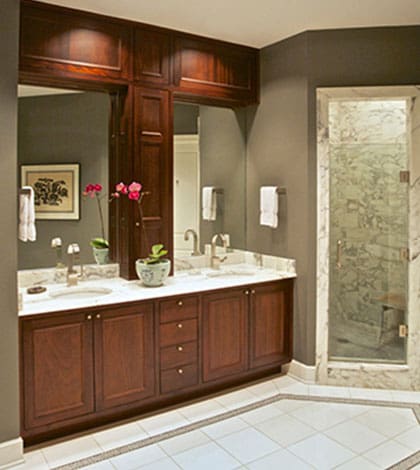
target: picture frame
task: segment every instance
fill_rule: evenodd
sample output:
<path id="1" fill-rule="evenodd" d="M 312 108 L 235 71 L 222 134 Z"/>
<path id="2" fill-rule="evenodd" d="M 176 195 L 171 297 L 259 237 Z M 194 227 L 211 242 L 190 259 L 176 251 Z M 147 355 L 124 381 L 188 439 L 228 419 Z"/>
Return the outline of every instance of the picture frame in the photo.
<path id="1" fill-rule="evenodd" d="M 35 218 L 42 220 L 80 220 L 80 163 L 72 163 L 70 164 L 53 164 L 21 165 L 21 186 L 30 186 L 34 189 L 35 197 Z"/>

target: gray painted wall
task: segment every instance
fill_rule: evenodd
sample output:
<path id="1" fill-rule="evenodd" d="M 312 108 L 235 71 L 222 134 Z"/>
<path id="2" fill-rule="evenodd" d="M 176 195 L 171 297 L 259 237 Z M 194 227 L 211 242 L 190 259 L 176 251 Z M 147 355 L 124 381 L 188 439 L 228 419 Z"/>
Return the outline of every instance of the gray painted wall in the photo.
<path id="1" fill-rule="evenodd" d="M 303 360 L 310 356 L 313 350 L 312 330 L 308 328 L 308 323 L 306 302 L 308 278 L 308 260 L 310 256 L 308 242 L 309 223 L 308 218 L 308 177 L 307 118 L 308 111 L 306 65 L 306 36 L 300 35 L 262 50 L 261 57 L 261 105 L 249 111 L 248 122 L 247 177 L 247 249 L 279 256 L 291 257 L 297 259 L 297 270 L 299 277 L 296 283 L 294 339 L 296 359 Z M 259 226 L 259 188 L 264 185 L 286 186 L 287 194 L 279 197 L 279 225 L 277 229 Z"/>
<path id="2" fill-rule="evenodd" d="M 174 103 L 174 135 L 191 134 L 198 134 L 198 126 L 199 106 L 190 104 L 180 103 Z"/>
<path id="3" fill-rule="evenodd" d="M 200 106 L 200 187 L 207 186 L 215 186 L 224 190 L 223 195 L 217 195 L 218 207 L 217 217 L 215 221 L 204 221 L 200 218 L 200 239 L 202 245 L 211 242 L 212 235 L 216 233 L 226 233 L 230 235 L 231 245 L 236 248 L 245 248 L 245 229 L 246 219 L 245 204 L 246 200 L 245 196 L 246 144 L 246 111 L 242 109 L 236 110 L 204 106 Z"/>
<path id="4" fill-rule="evenodd" d="M 257 250 L 282 256 L 289 256 L 297 259 L 298 278 L 296 284 L 295 305 L 294 358 L 307 364 L 314 364 L 315 358 L 316 296 L 316 246 L 317 242 L 316 225 L 316 87 L 328 86 L 420 84 L 420 26 L 318 31 L 306 32 L 261 50 L 261 103 L 259 107 L 248 112 L 247 231 L 247 247 L 251 250 Z M 274 233 L 258 226 L 255 196 L 260 185 L 276 183 L 286 185 L 288 193 L 281 203 L 284 216 L 280 218 L 280 228 Z"/>
<path id="5" fill-rule="evenodd" d="M 89 92 L 83 93 L 20 98 L 18 108 L 18 159 L 19 167 L 23 164 L 37 164 L 80 163 L 81 190 L 89 183 L 101 183 L 104 187 L 104 193 L 107 194 L 108 180 L 108 133 L 109 99 L 107 94 Z M 36 220 L 37 238 L 35 242 L 18 242 L 18 261 L 19 269 L 55 266 L 55 253 L 50 247 L 51 238 L 59 236 L 63 241 L 63 253 L 69 243 L 76 242 L 81 246 L 81 259 L 83 263 L 93 263 L 92 249 L 89 245 L 90 240 L 101 235 L 97 205 L 95 200 L 80 198 L 80 220 L 76 221 Z M 107 233 L 108 216 L 107 197 L 102 200 L 102 206 L 105 219 L 105 232 Z"/>
<path id="6" fill-rule="evenodd" d="M 17 222 L 16 218 L 17 204 L 16 150 L 17 118 L 17 96 L 18 40 L 19 0 L 2 0 L 0 20 L 0 46 L 1 68 L 0 93 L 0 183 L 2 194 L 0 201 L 1 225 L 1 234 L 0 255 L 1 259 L 0 282 L 1 287 L 0 306 L 0 443 L 6 441 L 17 438 L 19 434 L 19 400 L 18 377 L 18 333 L 16 268 L 17 270 Z"/>

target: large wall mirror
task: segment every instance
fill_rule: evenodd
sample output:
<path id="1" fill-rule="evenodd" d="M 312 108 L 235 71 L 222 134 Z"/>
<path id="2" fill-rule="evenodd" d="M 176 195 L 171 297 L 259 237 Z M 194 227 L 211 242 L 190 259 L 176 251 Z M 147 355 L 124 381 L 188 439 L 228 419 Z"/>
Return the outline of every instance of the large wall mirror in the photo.
<path id="1" fill-rule="evenodd" d="M 175 103 L 174 109 L 174 257 L 190 255 L 192 251 L 192 239 L 185 241 L 184 236 L 185 230 L 192 229 L 199 235 L 201 252 L 206 244 L 210 243 L 213 235 L 217 233 L 229 234 L 231 247 L 244 249 L 246 242 L 246 213 L 245 208 L 246 160 L 246 122 L 244 110 L 179 103 Z M 216 218 L 210 221 L 203 219 L 203 187 L 212 187 L 216 189 Z"/>
<path id="2" fill-rule="evenodd" d="M 90 240 L 101 235 L 98 211 L 95 200 L 81 196 L 84 187 L 89 183 L 100 183 L 103 187 L 104 200 L 102 202 L 104 216 L 105 234 L 108 238 L 108 205 L 107 201 L 108 179 L 108 168 L 110 99 L 108 93 L 86 92 L 77 92 L 69 90 L 19 85 L 18 92 L 18 174 L 21 179 L 21 168 L 39 166 L 41 170 L 69 164 L 77 164 L 80 171 L 80 180 L 75 197 L 80 197 L 79 219 L 54 218 L 56 219 L 36 219 L 37 241 L 18 242 L 18 268 L 23 269 L 53 267 L 56 262 L 56 255 L 51 246 L 51 239 L 59 236 L 62 240 L 64 253 L 69 242 L 80 244 L 82 263 L 94 263 L 92 251 L 89 245 Z"/>

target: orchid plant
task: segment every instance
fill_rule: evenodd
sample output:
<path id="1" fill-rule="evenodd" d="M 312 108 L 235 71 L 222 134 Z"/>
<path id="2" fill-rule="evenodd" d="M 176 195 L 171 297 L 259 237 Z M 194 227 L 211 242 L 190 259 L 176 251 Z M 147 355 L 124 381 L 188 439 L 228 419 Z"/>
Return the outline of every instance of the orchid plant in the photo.
<path id="1" fill-rule="evenodd" d="M 86 185 L 83 195 L 85 197 L 95 198 L 97 203 L 98 210 L 100 222 L 101 232 L 101 237 L 94 238 L 90 242 L 91 246 L 98 249 L 102 249 L 109 248 L 109 242 L 105 239 L 105 235 L 104 220 L 101 202 L 102 197 L 101 193 L 103 189 L 102 184 L 94 184 L 90 183 Z"/>
<path id="2" fill-rule="evenodd" d="M 142 184 L 134 181 L 128 185 L 122 182 L 118 183 L 115 187 L 115 192 L 111 196 L 111 200 L 120 198 L 122 196 L 127 196 L 129 200 L 137 201 L 141 224 L 144 234 L 146 244 L 149 245 L 146 229 L 143 220 L 143 214 L 141 204 L 144 196 L 151 194 L 142 190 Z M 164 256 L 169 252 L 167 251 L 162 244 L 156 244 L 151 247 L 151 252 L 146 259 L 142 260 L 146 264 L 156 264 L 162 261 Z"/>

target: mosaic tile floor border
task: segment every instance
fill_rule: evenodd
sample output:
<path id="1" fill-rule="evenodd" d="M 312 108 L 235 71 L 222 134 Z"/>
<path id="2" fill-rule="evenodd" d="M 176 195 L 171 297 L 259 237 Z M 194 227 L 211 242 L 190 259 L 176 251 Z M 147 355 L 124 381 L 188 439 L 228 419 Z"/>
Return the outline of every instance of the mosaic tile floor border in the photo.
<path id="1" fill-rule="evenodd" d="M 412 409 L 420 426 L 420 405 L 407 402 L 392 402 L 379 400 L 359 399 L 354 399 L 335 397 L 311 396 L 305 395 L 280 393 L 275 395 L 235 409 L 186 425 L 181 426 L 173 430 L 165 432 L 128 444 L 81 459 L 71 463 L 55 467 L 51 470 L 76 470 L 81 469 L 89 465 L 95 464 L 150 445 L 155 444 L 167 439 L 184 434 L 221 421 L 237 416 L 241 414 L 285 399 L 318 402 L 360 405 L 388 407 Z M 420 449 L 406 458 L 387 468 L 387 470 L 407 470 L 415 466 L 420 464 Z"/>

